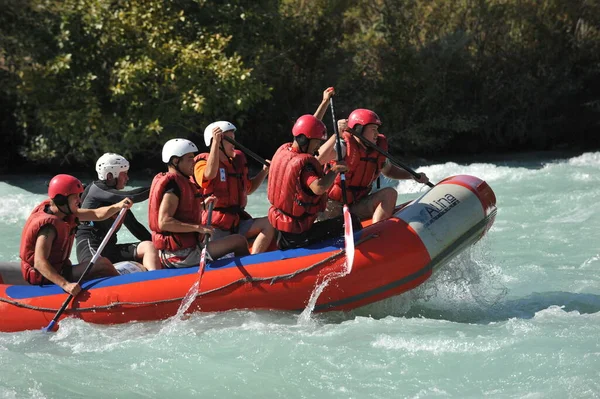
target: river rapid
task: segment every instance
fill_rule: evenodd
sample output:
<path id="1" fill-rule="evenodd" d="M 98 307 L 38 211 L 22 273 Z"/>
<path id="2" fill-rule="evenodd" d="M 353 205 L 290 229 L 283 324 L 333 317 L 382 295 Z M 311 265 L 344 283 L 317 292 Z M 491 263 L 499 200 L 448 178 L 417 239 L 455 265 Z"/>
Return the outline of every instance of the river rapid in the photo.
<path id="1" fill-rule="evenodd" d="M 600 398 L 600 189 L 600 152 L 554 158 L 542 157 L 461 164 L 450 162 L 418 167 L 435 182 L 454 174 L 470 174 L 486 180 L 497 195 L 498 212 L 495 224 L 485 237 L 420 287 L 405 294 L 346 313 L 313 314 L 309 319 L 294 313 L 242 311 L 192 315 L 188 320 L 135 323 L 112 326 L 91 325 L 75 319 L 64 320 L 56 334 L 36 332 L 0 333 L 0 398 L 190 398 L 194 397 L 255 398 L 421 398 L 443 397 Z M 21 229 L 31 209 L 44 198 L 45 184 L 51 177 L 42 173 L 35 175 L 0 176 L 0 260 L 17 262 Z M 398 204 L 412 199 L 427 188 L 416 183 L 385 180 L 384 185 L 395 187 L 399 193 Z M 265 215 L 268 208 L 265 184 L 250 197 L 248 211 L 255 216 Z M 147 224 L 147 202 L 133 206 L 137 218 Z M 132 179 L 130 186 L 148 185 L 148 180 Z M 118 234 L 123 243 L 134 238 L 126 232 Z M 86 182 L 92 177 L 76 175 Z"/>

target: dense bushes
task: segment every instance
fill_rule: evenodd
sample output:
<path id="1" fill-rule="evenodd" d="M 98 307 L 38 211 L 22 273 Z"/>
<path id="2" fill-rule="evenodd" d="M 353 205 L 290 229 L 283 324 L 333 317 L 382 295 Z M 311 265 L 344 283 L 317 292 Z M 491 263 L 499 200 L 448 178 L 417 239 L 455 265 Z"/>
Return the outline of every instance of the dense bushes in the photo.
<path id="1" fill-rule="evenodd" d="M 239 139 L 267 157 L 289 137 L 290 126 L 300 114 L 313 112 L 325 87 L 335 85 L 339 118 L 357 107 L 370 107 L 380 114 L 394 151 L 426 155 L 444 153 L 544 149 L 567 145 L 598 145 L 596 134 L 600 118 L 600 2 L 585 0 L 405 0 L 316 0 L 312 1 L 266 0 L 221 2 L 212 0 L 66 0 L 58 3 L 41 0 L 3 0 L 0 12 L 0 125 L 5 146 L 4 161 L 21 154 L 27 159 L 45 163 L 86 162 L 111 149 L 137 159 L 157 160 L 161 143 L 175 136 L 189 137 L 200 144 L 202 128 L 215 119 L 228 119 L 240 126 Z"/>

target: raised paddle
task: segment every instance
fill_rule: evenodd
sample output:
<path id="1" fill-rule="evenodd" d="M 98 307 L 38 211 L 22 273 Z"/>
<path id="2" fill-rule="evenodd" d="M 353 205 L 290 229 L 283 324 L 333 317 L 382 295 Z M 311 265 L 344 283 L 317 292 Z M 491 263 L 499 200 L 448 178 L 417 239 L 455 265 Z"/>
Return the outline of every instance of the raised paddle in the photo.
<path id="1" fill-rule="evenodd" d="M 261 157 L 252 151 L 235 140 L 227 136 L 223 135 L 223 139 L 224 139 L 232 144 L 248 155 L 253 158 L 260 163 L 266 166 L 270 166 L 270 162 Z"/>
<path id="2" fill-rule="evenodd" d="M 352 220 L 347 203 L 348 203 L 347 198 L 346 188 L 345 173 L 340 173 L 340 181 L 344 205 L 343 206 L 345 250 L 347 259 L 347 269 L 349 273 L 352 269 L 354 254 L 354 238 L 352 224 Z M 339 162 L 343 160 L 341 149 L 341 140 L 337 125 L 334 111 L 333 98 L 330 98 L 330 105 L 335 135 L 336 135 L 336 148 Z"/>
<path id="3" fill-rule="evenodd" d="M 91 269 L 94 264 L 101 255 L 101 253 L 108 242 L 113 233 L 117 229 L 121 222 L 127 211 L 127 208 L 122 208 L 117 217 L 101 243 L 98 249 L 80 277 L 76 283 L 80 285 L 82 281 Z M 69 295 L 48 325 L 48 326 L 42 329 L 44 332 L 53 331 L 57 321 L 65 310 L 71 301 L 74 297 L 71 293 Z"/>
<path id="4" fill-rule="evenodd" d="M 378 152 L 388 158 L 392 164 L 410 173 L 415 179 L 419 179 L 421 176 L 405 164 L 399 161 L 392 157 L 392 155 L 387 152 L 363 137 L 351 131 L 351 134 L 360 139 L 363 144 L 368 147 Z M 435 187 L 430 181 L 426 183 L 429 187 Z"/>

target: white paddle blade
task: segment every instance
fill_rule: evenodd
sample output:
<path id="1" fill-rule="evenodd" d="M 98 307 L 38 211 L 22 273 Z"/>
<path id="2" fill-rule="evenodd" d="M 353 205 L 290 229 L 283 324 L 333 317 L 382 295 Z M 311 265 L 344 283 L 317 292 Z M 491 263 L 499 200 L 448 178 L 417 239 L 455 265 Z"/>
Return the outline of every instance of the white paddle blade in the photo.
<path id="1" fill-rule="evenodd" d="M 201 279 L 204 273 L 206 264 L 206 255 L 207 251 L 206 249 L 206 245 L 202 248 L 201 254 L 199 268 L 198 272 L 199 274 L 199 279 Z M 201 287 L 198 287 L 198 291 L 199 289 Z"/>
<path id="2" fill-rule="evenodd" d="M 352 270 L 355 249 L 354 242 L 354 238 L 352 224 L 352 219 L 347 205 L 343 206 L 344 223 L 345 231 L 344 230 L 345 240 L 345 247 L 347 263 L 347 267 L 348 273 Z"/>

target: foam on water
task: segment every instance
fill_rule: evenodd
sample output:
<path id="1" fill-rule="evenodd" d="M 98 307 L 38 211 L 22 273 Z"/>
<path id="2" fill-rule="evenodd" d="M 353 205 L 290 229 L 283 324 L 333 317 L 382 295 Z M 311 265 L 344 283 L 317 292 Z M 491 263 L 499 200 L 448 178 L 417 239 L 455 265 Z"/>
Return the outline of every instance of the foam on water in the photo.
<path id="1" fill-rule="evenodd" d="M 589 166 L 597 168 L 600 168 L 600 152 L 595 152 L 593 153 L 585 153 L 581 155 L 572 158 L 567 161 L 568 164 L 574 166 Z"/>
<path id="2" fill-rule="evenodd" d="M 34 331 L 0 335 L 0 398 L 157 397 L 279 397 L 378 398 L 405 397 L 418 398 L 444 396 L 465 397 L 595 398 L 600 394 L 600 266 L 600 217 L 596 204 L 600 194 L 600 153 L 588 153 L 568 159 L 536 159 L 466 164 L 448 163 L 419 167 L 435 182 L 454 174 L 471 174 L 486 180 L 495 191 L 499 206 L 495 225 L 481 242 L 461 254 L 423 285 L 402 295 L 349 312 L 320 313 L 304 315 L 284 312 L 235 311 L 192 315 L 189 319 L 106 326 L 91 325 L 75 319 L 63 320 L 55 335 Z M 0 210 L 1 260 L 16 260 L 20 231 L 29 212 L 44 196 L 30 191 L 44 183 L 48 177 L 12 177 L 0 183 L 0 192 L 7 205 Z M 400 202 L 411 200 L 428 188 L 411 181 L 398 183 L 384 178 L 383 185 L 397 187 Z M 265 215 L 268 208 L 264 185 L 250 198 L 249 211 L 256 216 Z M 147 203 L 135 204 L 134 211 L 140 222 L 147 224 Z M 133 239 L 126 231 L 120 231 L 120 242 Z"/>

